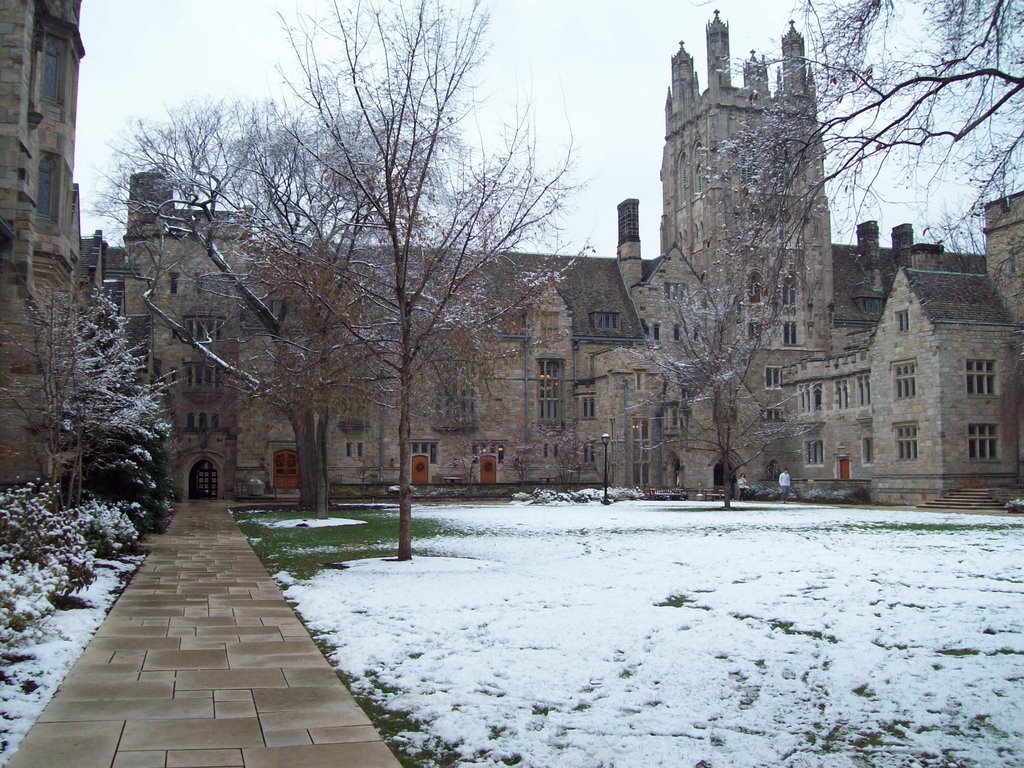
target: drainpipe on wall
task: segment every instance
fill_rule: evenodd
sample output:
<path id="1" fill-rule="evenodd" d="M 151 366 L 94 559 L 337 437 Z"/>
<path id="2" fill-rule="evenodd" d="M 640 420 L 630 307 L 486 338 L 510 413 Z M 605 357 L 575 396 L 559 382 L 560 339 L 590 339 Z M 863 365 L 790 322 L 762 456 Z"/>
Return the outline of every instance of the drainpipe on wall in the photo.
<path id="1" fill-rule="evenodd" d="M 530 333 L 528 332 L 523 340 L 523 391 L 524 395 L 523 404 L 523 440 L 526 444 L 529 439 L 530 410 L 529 405 L 529 353 Z M 529 480 L 530 469 L 528 459 L 526 459 L 526 465 L 523 472 L 523 481 L 525 482 Z"/>
<path id="2" fill-rule="evenodd" d="M 629 387 L 628 376 L 623 379 L 623 415 L 622 419 L 623 423 L 622 441 L 623 449 L 622 454 L 623 478 L 622 477 L 623 488 L 626 484 L 626 480 L 630 475 L 630 468 L 632 456 L 632 449 L 630 437 L 629 422 Z"/>

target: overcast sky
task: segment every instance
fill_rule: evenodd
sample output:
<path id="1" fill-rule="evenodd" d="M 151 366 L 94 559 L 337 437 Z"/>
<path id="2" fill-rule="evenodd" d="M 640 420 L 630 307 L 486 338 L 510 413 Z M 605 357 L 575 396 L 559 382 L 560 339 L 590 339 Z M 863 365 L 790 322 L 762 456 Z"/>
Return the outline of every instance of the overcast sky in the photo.
<path id="1" fill-rule="evenodd" d="M 616 205 L 628 197 L 639 198 L 643 256 L 657 257 L 661 196 L 659 173 L 664 139 L 664 102 L 670 79 L 670 60 L 682 40 L 695 59 L 701 89 L 706 87 L 705 26 L 717 8 L 729 26 L 733 60 L 748 57 L 752 49 L 776 56 L 794 11 L 792 0 L 690 2 L 678 0 L 512 0 L 492 2 L 489 59 L 481 79 L 481 93 L 488 97 L 488 108 L 507 113 L 528 100 L 534 113 L 540 147 L 553 158 L 572 142 L 578 156 L 577 179 L 587 187 L 575 197 L 560 241 L 547 247 L 573 254 L 590 244 L 599 256 L 614 256 L 616 243 Z M 83 233 L 113 228 L 91 212 L 102 173 L 110 159 L 109 145 L 131 118 L 159 117 L 169 108 L 196 97 L 268 97 L 282 92 L 280 68 L 293 65 L 278 12 L 293 20 L 297 10 L 314 12 L 321 0 L 83 0 L 81 26 L 86 55 L 81 64 L 75 177 L 81 188 Z M 834 208 L 834 240 L 848 242 L 854 218 L 879 218 L 883 234 L 902 220 L 913 221 L 918 212 L 909 209 L 860 212 L 853 218 Z"/>

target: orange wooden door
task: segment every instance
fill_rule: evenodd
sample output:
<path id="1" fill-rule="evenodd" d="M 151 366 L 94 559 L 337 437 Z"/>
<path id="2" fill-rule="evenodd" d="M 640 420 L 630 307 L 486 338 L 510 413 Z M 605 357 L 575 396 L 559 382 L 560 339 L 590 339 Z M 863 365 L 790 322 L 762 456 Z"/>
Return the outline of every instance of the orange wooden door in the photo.
<path id="1" fill-rule="evenodd" d="M 413 455 L 411 464 L 412 468 L 411 481 L 414 484 L 425 484 L 429 482 L 429 457 L 426 455 Z"/>
<path id="2" fill-rule="evenodd" d="M 295 489 L 299 486 L 297 453 L 288 449 L 274 453 L 274 471 L 273 484 L 275 488 L 284 489 Z"/>
<path id="3" fill-rule="evenodd" d="M 839 480 L 850 480 L 850 460 L 847 458 L 839 458 Z"/>
<path id="4" fill-rule="evenodd" d="M 480 457 L 480 483 L 487 484 L 492 484 L 497 482 L 497 460 L 495 456 L 491 455 L 484 455 Z"/>

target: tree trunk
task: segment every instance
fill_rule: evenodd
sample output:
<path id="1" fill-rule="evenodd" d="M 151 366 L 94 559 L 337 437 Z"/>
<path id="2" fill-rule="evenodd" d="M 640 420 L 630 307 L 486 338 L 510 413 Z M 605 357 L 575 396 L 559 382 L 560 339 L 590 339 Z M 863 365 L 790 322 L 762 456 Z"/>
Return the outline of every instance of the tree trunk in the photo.
<path id="1" fill-rule="evenodd" d="M 329 414 L 328 408 L 324 408 L 322 412 L 315 412 L 314 417 L 316 421 L 316 481 L 315 508 L 317 519 L 324 519 L 328 518 L 329 496 L 328 457 L 328 436 Z"/>
<path id="2" fill-rule="evenodd" d="M 400 514 L 399 523 L 398 561 L 407 561 L 412 559 L 412 500 L 410 442 L 410 426 L 411 392 L 409 384 L 410 373 L 407 366 L 403 366 L 399 378 L 399 413 L 399 510 Z"/>
<path id="3" fill-rule="evenodd" d="M 316 493 L 316 437 L 313 428 L 312 413 L 305 409 L 297 409 L 290 419 L 294 434 L 298 461 L 299 487 L 299 507 L 312 509 L 315 505 Z"/>
<path id="4" fill-rule="evenodd" d="M 298 463 L 300 497 L 298 506 L 314 511 L 318 519 L 327 518 L 328 500 L 328 489 L 327 473 L 328 415 L 312 409 L 301 408 L 290 419 L 295 438 Z"/>

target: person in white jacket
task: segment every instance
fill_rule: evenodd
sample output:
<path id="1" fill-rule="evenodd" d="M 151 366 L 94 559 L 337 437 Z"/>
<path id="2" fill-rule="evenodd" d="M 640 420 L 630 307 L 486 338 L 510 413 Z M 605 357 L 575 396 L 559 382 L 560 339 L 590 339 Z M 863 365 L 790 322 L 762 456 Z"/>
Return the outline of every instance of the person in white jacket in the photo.
<path id="1" fill-rule="evenodd" d="M 791 489 L 791 476 L 787 468 L 779 475 L 779 483 L 782 495 L 782 502 L 786 503 L 789 497 Z"/>

